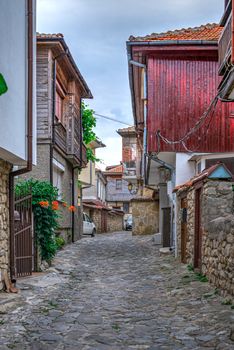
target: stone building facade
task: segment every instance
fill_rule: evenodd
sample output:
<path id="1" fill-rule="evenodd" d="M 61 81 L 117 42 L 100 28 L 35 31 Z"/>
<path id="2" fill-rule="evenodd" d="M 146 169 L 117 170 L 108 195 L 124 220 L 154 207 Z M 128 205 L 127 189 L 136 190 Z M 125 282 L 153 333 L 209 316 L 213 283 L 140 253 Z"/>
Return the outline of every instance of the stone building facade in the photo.
<path id="1" fill-rule="evenodd" d="M 122 212 L 110 211 L 108 212 L 107 227 L 107 231 L 110 232 L 122 231 L 123 229 L 123 219 L 124 213 Z"/>
<path id="2" fill-rule="evenodd" d="M 201 246 L 200 257 L 201 263 L 199 268 L 201 273 L 207 276 L 208 280 L 221 291 L 223 295 L 230 295 L 234 296 L 234 212 L 233 207 L 234 201 L 233 182 L 217 180 L 206 179 L 202 182 L 200 201 L 200 218 Z M 197 219 L 196 184 L 189 183 L 177 191 L 177 203 L 178 207 L 177 214 L 177 248 L 178 256 L 186 263 L 195 266 L 196 254 Z M 183 209 L 180 204 L 186 201 L 186 214 L 187 218 L 186 223 L 186 233 L 183 220 Z"/>
<path id="3" fill-rule="evenodd" d="M 141 235 L 154 234 L 159 232 L 159 201 L 152 198 L 141 197 L 137 197 L 131 200 L 132 206 L 133 223 L 132 234 L 135 235 Z"/>
<path id="4" fill-rule="evenodd" d="M 11 169 L 11 165 L 6 161 L 0 160 L 0 271 L 2 276 L 4 271 L 9 271 L 10 244 L 9 220 L 9 183 L 8 184 L 9 178 L 9 173 Z"/>

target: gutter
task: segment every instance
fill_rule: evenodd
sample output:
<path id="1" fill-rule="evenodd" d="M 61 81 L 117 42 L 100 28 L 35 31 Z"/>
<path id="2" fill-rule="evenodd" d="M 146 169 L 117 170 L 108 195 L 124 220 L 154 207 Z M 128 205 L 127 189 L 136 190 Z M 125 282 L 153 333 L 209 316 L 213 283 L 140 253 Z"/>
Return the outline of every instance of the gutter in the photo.
<path id="1" fill-rule="evenodd" d="M 32 144 L 33 136 L 33 57 L 33 19 L 33 0 L 27 0 L 27 16 L 28 20 L 27 25 L 28 29 L 27 30 L 28 44 L 27 42 L 28 60 L 28 85 L 27 108 L 27 166 L 18 170 L 10 172 L 9 177 L 9 200 L 10 222 L 10 252 L 11 250 L 10 259 L 10 270 L 11 280 L 15 275 L 15 258 L 14 224 L 14 177 L 30 172 L 32 170 L 33 148 L 33 142 Z"/>
<path id="2" fill-rule="evenodd" d="M 130 46 L 163 46 L 182 45 L 188 45 L 192 46 L 201 45 L 211 45 L 216 46 L 218 45 L 218 41 L 214 40 L 171 40 L 152 40 L 150 41 L 127 41 L 127 47 Z"/>

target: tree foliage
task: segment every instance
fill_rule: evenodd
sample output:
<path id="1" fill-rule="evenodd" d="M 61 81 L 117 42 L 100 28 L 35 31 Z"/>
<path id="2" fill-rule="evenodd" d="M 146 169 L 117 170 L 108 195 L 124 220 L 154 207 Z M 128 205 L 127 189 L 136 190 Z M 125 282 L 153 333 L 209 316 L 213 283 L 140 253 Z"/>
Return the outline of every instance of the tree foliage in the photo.
<path id="1" fill-rule="evenodd" d="M 87 145 L 88 145 L 93 141 L 97 139 L 97 137 L 94 131 L 94 129 L 96 126 L 96 119 L 94 116 L 94 110 L 90 109 L 83 101 L 82 103 L 82 120 L 83 136 L 83 140 L 86 146 Z M 87 155 L 87 159 L 88 161 L 97 162 L 100 160 L 94 155 L 93 151 L 89 148 L 87 148 L 86 155 Z"/>

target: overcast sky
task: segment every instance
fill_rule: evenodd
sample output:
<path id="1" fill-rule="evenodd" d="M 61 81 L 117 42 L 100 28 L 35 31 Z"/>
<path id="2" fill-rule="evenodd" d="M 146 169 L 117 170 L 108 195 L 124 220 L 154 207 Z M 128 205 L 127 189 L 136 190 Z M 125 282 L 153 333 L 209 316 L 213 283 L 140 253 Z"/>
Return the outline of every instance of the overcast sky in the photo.
<path id="1" fill-rule="evenodd" d="M 98 113 L 133 124 L 128 78 L 126 47 L 126 41 L 130 35 L 139 36 L 176 29 L 197 26 L 208 23 L 219 22 L 223 11 L 224 0 L 37 0 L 37 28 L 39 32 L 50 33 L 62 33 L 79 68 L 93 94 L 94 99 L 86 102 Z M 97 119 L 97 134 L 108 147 L 99 151 L 98 156 L 103 159 L 105 165 L 118 164 L 121 160 L 121 138 L 115 131 L 125 126 L 123 125 L 103 119 Z"/>

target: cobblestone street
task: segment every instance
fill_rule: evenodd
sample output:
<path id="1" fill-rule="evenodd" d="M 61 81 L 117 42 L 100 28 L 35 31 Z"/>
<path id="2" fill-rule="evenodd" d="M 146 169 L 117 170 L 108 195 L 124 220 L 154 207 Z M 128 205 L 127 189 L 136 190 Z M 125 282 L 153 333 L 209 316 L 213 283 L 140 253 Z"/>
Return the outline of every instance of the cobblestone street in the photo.
<path id="1" fill-rule="evenodd" d="M 234 321 L 234 311 L 230 305 L 222 305 L 223 300 L 209 284 L 194 280 L 193 273 L 187 271 L 187 267 L 177 263 L 172 256 L 159 256 L 159 247 L 153 243 L 151 236 L 132 237 L 130 233 L 122 232 L 113 234 L 101 235 L 91 238 L 85 238 L 75 244 L 69 246 L 59 253 L 48 273 L 44 273 L 25 279 L 18 280 L 17 285 L 21 290 L 17 296 L 1 293 L 0 298 L 0 334 L 0 350 L 18 349 L 37 350 L 55 349 L 60 350 L 109 350 L 148 349 L 152 350 L 171 349 L 212 349 L 229 350 L 234 349 L 234 343 L 230 338 L 230 330 Z"/>

